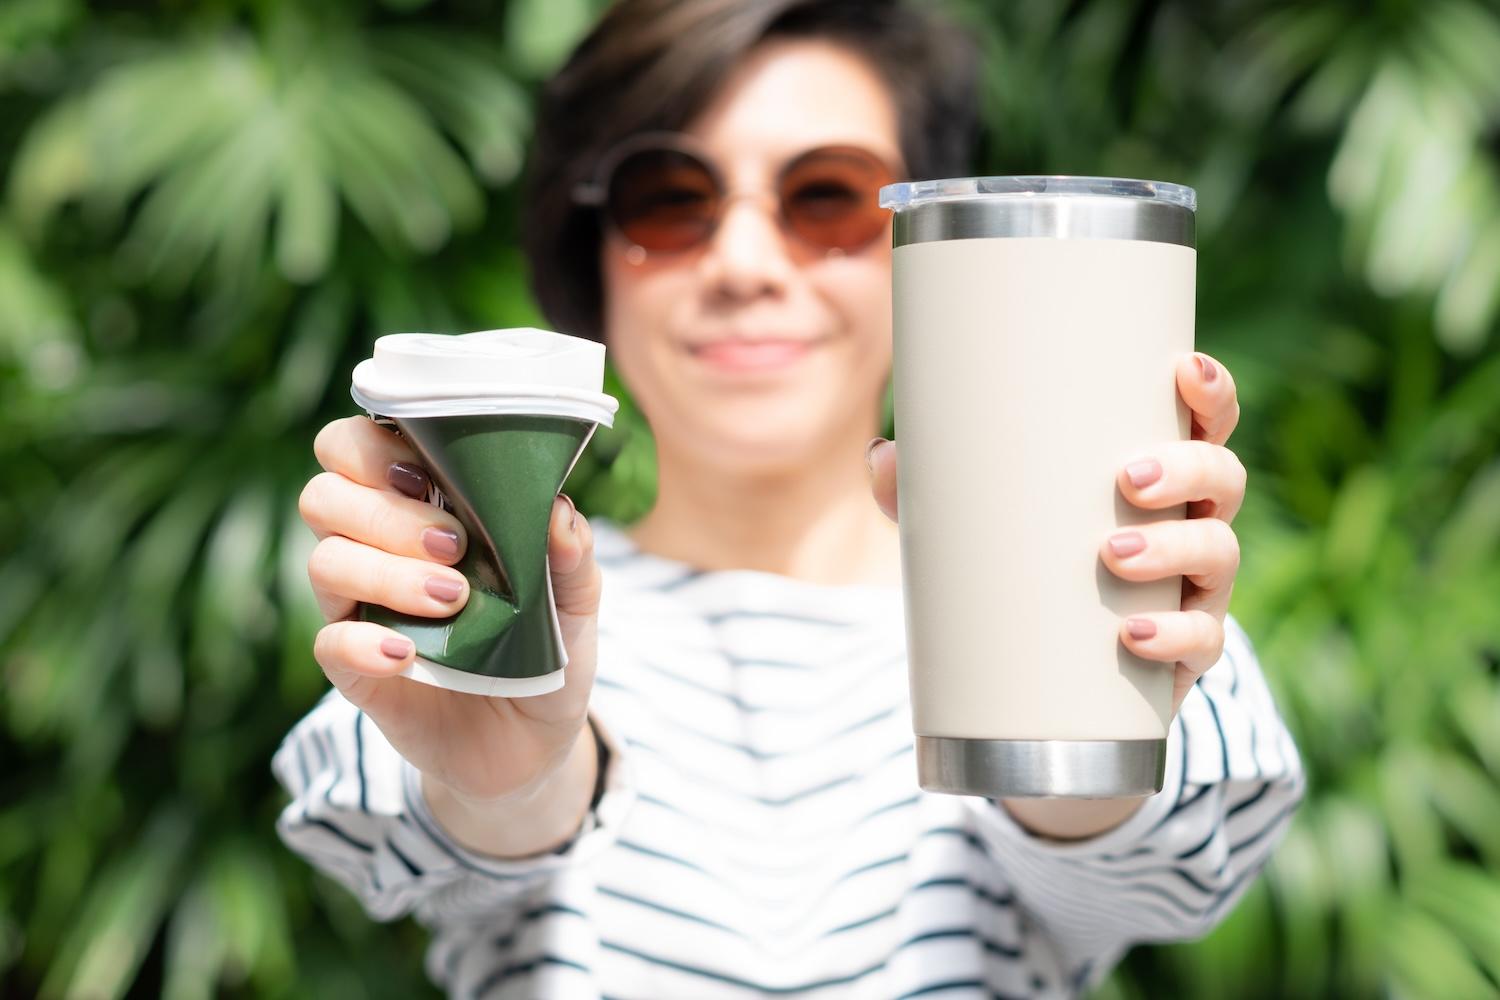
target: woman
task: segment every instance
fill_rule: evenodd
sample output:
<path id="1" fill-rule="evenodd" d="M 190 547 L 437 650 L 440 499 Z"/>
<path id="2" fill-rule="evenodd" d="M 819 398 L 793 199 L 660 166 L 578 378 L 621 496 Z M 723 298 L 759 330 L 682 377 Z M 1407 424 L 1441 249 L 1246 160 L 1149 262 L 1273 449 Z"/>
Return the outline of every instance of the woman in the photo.
<path id="1" fill-rule="evenodd" d="M 359 600 L 427 616 L 450 616 L 465 600 L 462 526 L 421 500 L 428 480 L 403 442 L 361 417 L 330 423 L 314 445 L 325 471 L 307 486 L 301 512 L 320 539 L 308 571 L 327 620 L 313 652 L 335 689 L 288 737 L 274 764 L 293 798 L 279 825 L 286 842 L 353 890 L 377 920 L 413 913 L 435 932 L 428 973 L 449 991 L 466 995 L 663 997 L 1068 995 L 1097 983 L 1133 942 L 1195 939 L 1221 919 L 1264 863 L 1302 794 L 1301 767 L 1244 635 L 1225 615 L 1239 552 L 1229 523 L 1243 498 L 1243 469 L 1223 445 L 1239 415 L 1232 378 L 1202 354 L 1181 359 L 1177 388 L 1195 414 L 1195 441 L 1166 443 L 1119 473 L 1125 499 L 1151 509 L 1192 501 L 1190 516 L 1099 541 L 1103 564 L 1129 580 L 1185 574 L 1183 610 L 1121 622 L 1121 641 L 1141 656 L 1176 666 L 1167 786 L 1150 799 L 1004 802 L 922 793 L 915 787 L 902 627 L 894 442 L 872 441 L 891 364 L 888 220 L 868 212 L 875 185 L 896 177 L 965 174 L 975 120 L 973 56 L 952 29 L 896 3 L 855 0 L 626 0 L 613 8 L 546 90 L 529 175 L 527 243 L 539 299 L 557 329 L 601 339 L 656 434 L 660 492 L 654 509 L 629 529 L 581 516 L 564 496 L 554 505 L 549 556 L 569 664 L 566 687 L 551 695 L 509 701 L 452 694 L 396 676 L 412 661 L 409 640 L 349 616 Z M 953 531 L 986 511 L 954 510 Z"/>

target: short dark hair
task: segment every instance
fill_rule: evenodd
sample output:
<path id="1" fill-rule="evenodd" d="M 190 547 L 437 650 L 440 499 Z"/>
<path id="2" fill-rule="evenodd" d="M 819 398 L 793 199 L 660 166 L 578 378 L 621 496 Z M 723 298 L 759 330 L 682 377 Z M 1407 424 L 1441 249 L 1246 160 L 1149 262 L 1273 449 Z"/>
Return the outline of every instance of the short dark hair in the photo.
<path id="1" fill-rule="evenodd" d="M 592 174 L 604 153 L 625 137 L 642 131 L 681 130 L 708 104 L 742 58 L 773 36 L 824 38 L 845 44 L 865 57 L 889 87 L 898 111 L 901 148 L 909 176 L 922 179 L 966 174 L 978 135 L 978 55 L 972 40 L 955 24 L 900 0 L 621 0 L 611 7 L 541 91 L 522 198 L 522 243 L 530 266 L 532 289 L 548 321 L 559 331 L 602 341 L 601 219 L 598 209 L 575 204 L 573 188 Z"/>

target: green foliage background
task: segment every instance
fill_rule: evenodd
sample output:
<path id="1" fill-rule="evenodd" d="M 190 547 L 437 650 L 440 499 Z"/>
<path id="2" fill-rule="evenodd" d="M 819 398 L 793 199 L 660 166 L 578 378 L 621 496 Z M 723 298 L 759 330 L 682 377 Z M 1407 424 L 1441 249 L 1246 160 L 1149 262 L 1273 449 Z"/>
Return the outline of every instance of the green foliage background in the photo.
<path id="1" fill-rule="evenodd" d="M 0 990 L 49 997 L 260 995 L 407 996 L 426 994 L 419 928 L 371 924 L 347 895 L 280 847 L 271 828 L 282 799 L 267 770 L 271 749 L 325 686 L 308 650 L 319 621 L 303 576 L 311 539 L 294 512 L 318 425 L 350 411 L 346 373 L 381 331 L 474 329 L 536 322 L 515 248 L 515 177 L 528 139 L 530 94 L 591 18 L 598 0 L 389 0 L 82 3 L 77 0 L 4 0 L 0 11 L 0 577 Z M 1201 192 L 1199 345 L 1229 363 L 1245 408 L 1233 445 L 1252 471 L 1235 608 L 1254 638 L 1310 770 L 1310 797 L 1268 872 L 1226 922 L 1202 942 L 1134 950 L 1099 995 L 1482 997 L 1500 994 L 1500 357 L 1500 11 L 1484 0 L 1273 3 L 1262 0 L 953 0 L 987 49 L 985 172 L 1100 173 L 1187 181 Z M 653 446 L 629 405 L 614 431 L 599 434 L 568 488 L 586 510 L 629 520 L 652 501 Z"/>

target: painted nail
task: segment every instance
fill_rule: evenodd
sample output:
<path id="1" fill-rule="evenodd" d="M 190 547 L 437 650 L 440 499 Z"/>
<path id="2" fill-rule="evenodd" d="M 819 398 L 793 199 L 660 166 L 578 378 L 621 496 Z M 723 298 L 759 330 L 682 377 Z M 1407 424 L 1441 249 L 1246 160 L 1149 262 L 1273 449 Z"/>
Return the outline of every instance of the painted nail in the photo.
<path id="1" fill-rule="evenodd" d="M 1203 379 L 1207 383 L 1211 383 L 1217 378 L 1217 368 L 1212 361 L 1203 355 L 1196 355 Z"/>
<path id="2" fill-rule="evenodd" d="M 1146 540 L 1142 533 L 1133 531 L 1117 533 L 1109 539 L 1109 544 L 1116 557 L 1128 557 L 1139 553 L 1146 548 Z"/>
<path id="3" fill-rule="evenodd" d="M 462 596 L 464 588 L 462 584 L 457 581 L 442 576 L 430 576 L 425 580 L 424 587 L 429 595 L 438 600 L 450 603 L 455 602 Z"/>
<path id="4" fill-rule="evenodd" d="M 431 526 L 424 529 L 421 536 L 423 545 L 427 552 L 436 559 L 443 560 L 450 560 L 456 558 L 459 553 L 459 538 L 456 532 Z"/>
<path id="5" fill-rule="evenodd" d="M 875 449 L 888 442 L 888 439 L 881 437 L 874 437 L 867 445 L 865 456 L 866 464 L 870 474 L 874 475 L 874 469 L 873 462 Z"/>
<path id="6" fill-rule="evenodd" d="M 1152 620 L 1140 618 L 1129 618 L 1126 623 L 1127 631 L 1131 638 L 1138 640 L 1146 640 L 1155 637 L 1157 633 L 1157 626 Z"/>
<path id="7" fill-rule="evenodd" d="M 380 645 L 381 650 L 384 655 L 394 660 L 402 660 L 413 651 L 413 644 L 410 639 L 392 636 L 383 638 Z"/>
<path id="8" fill-rule="evenodd" d="M 1135 488 L 1140 489 L 1148 486 L 1159 480 L 1162 475 L 1162 467 L 1156 459 L 1145 459 L 1128 464 L 1125 470 L 1130 481 Z"/>
<path id="9" fill-rule="evenodd" d="M 559 498 L 563 500 L 567 505 L 570 511 L 569 518 L 569 528 L 570 532 L 576 533 L 577 527 L 577 518 L 578 514 L 576 506 L 569 496 L 564 493 L 560 493 Z"/>
<path id="10" fill-rule="evenodd" d="M 412 499 L 424 499 L 428 492 L 429 480 L 425 471 L 419 467 L 408 463 L 396 462 L 388 467 L 386 477 L 389 484 L 398 491 Z"/>

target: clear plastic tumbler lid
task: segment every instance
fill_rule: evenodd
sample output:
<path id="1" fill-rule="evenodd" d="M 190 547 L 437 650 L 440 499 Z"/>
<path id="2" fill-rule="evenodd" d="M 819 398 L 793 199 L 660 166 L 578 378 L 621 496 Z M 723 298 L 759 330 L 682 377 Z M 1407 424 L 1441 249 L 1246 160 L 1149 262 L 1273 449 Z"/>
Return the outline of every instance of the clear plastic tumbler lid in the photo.
<path id="1" fill-rule="evenodd" d="M 1192 187 L 1166 182 L 1121 178 L 1056 175 L 1022 175 L 955 178 L 901 182 L 882 187 L 879 194 L 879 205 L 897 211 L 936 201 L 955 200 L 997 196 L 1030 196 L 1117 197 L 1160 202 L 1196 211 L 1196 193 Z"/>
<path id="2" fill-rule="evenodd" d="M 1194 248 L 1196 195 L 1192 188 L 1165 182 L 1123 178 L 1060 176 L 989 176 L 911 181 L 882 187 L 878 204 L 894 211 L 893 246 L 898 248 L 917 243 L 988 237 L 1080 238 L 1152 241 Z"/>

